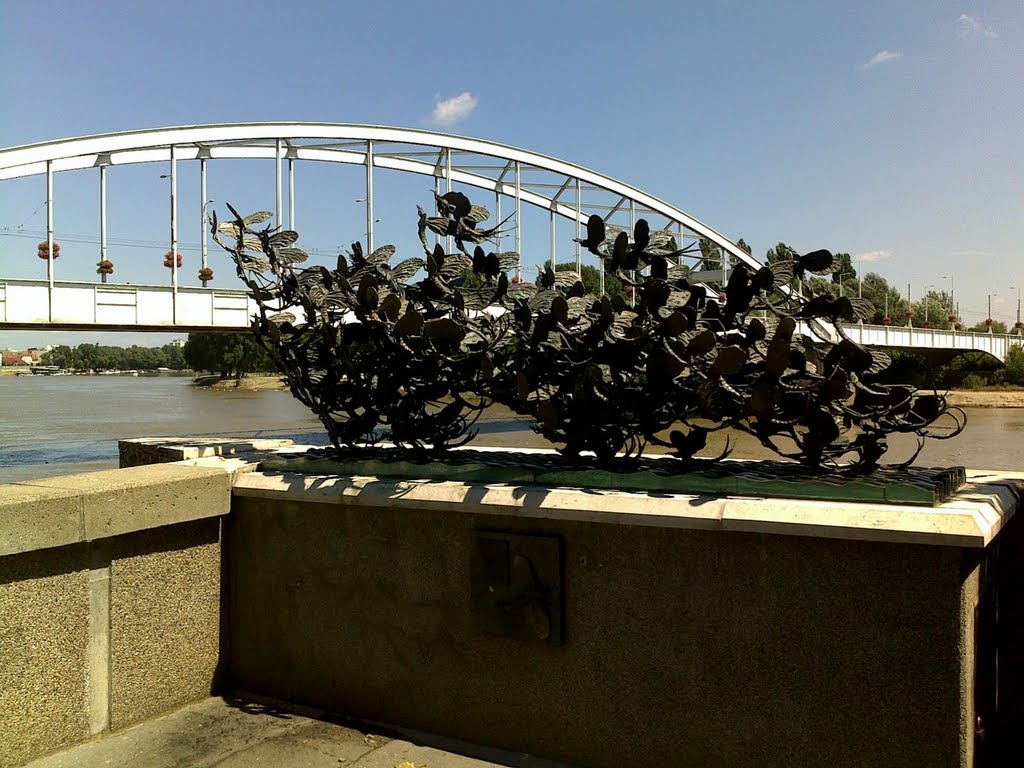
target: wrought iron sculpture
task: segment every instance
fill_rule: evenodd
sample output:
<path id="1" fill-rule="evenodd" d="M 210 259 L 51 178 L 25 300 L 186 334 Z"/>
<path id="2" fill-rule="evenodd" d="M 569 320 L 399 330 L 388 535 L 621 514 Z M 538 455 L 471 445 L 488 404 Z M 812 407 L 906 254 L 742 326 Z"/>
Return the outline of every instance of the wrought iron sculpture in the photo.
<path id="1" fill-rule="evenodd" d="M 479 413 L 494 401 L 534 420 L 534 429 L 575 459 L 590 451 L 603 466 L 623 467 L 653 443 L 691 462 L 714 430 L 734 429 L 749 433 L 776 453 L 814 467 L 870 470 L 879 465 L 891 433 L 916 434 L 919 448 L 903 467 L 915 460 L 927 436 L 948 439 L 963 430 L 966 417 L 937 393 L 922 393 L 908 385 L 873 385 L 867 380 L 890 364 L 886 354 L 859 346 L 844 334 L 842 324 L 867 317 L 869 302 L 811 291 L 806 275 L 832 272 L 833 255 L 823 249 L 755 270 L 738 264 L 717 297 L 689 277 L 669 232 L 651 232 L 646 221 L 638 220 L 631 237 L 592 215 L 582 244 L 635 293 L 635 307 L 621 298 L 589 295 L 576 272 L 545 270 L 537 285 L 508 280 L 519 254 L 486 252 L 482 246 L 499 232 L 483 226 L 490 214 L 458 192 L 436 196 L 437 215 L 419 212 L 419 233 L 425 256 L 389 264 L 396 249 L 387 245 L 366 255 L 357 241 L 334 269 L 295 267 L 307 259 L 295 232 L 256 227 L 272 216 L 266 211 L 219 224 L 213 217 L 214 239 L 229 251 L 260 308 L 252 327 L 298 399 L 318 414 L 336 448 L 356 449 L 387 439 L 403 450 L 438 451 L 469 442 Z M 455 241 L 455 253 L 428 244 L 428 231 Z M 800 332 L 800 320 L 815 338 Z"/>

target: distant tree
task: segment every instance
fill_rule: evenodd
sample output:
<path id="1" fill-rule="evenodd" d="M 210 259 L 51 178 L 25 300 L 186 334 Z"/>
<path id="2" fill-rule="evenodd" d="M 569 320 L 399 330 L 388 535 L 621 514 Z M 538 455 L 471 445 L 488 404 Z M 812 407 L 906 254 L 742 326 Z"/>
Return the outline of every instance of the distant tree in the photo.
<path id="1" fill-rule="evenodd" d="M 1008 334 L 1008 326 L 1004 321 L 994 320 L 990 332 L 998 334 Z M 967 329 L 970 331 L 985 333 L 990 331 L 984 320 Z"/>
<path id="2" fill-rule="evenodd" d="M 857 279 L 857 271 L 853 266 L 851 257 L 849 253 L 841 252 L 843 253 L 834 253 L 834 268 L 831 277 L 833 283 L 838 285 L 841 281 L 845 284 L 848 281 Z"/>
<path id="3" fill-rule="evenodd" d="M 166 366 L 174 370 L 180 370 L 187 367 L 181 347 L 173 344 L 168 344 L 161 347 L 167 359 Z"/>
<path id="4" fill-rule="evenodd" d="M 1012 344 L 1005 360 L 1005 368 L 1002 374 L 1002 380 L 1007 383 L 1019 386 L 1024 386 L 1024 348 L 1019 344 Z"/>
<path id="5" fill-rule="evenodd" d="M 778 261 L 791 260 L 795 258 L 798 254 L 796 250 L 780 241 L 774 248 L 769 249 L 766 253 L 766 263 L 769 265 Z"/>
<path id="6" fill-rule="evenodd" d="M 736 242 L 737 246 L 748 254 L 752 254 L 752 248 L 745 241 L 742 237 Z"/>
<path id="7" fill-rule="evenodd" d="M 775 247 L 769 249 L 766 253 L 766 262 L 769 266 L 777 262 L 793 260 L 798 254 L 794 249 L 780 241 Z M 790 287 L 797 290 L 801 290 L 798 280 L 794 277 L 790 284 Z M 775 301 L 779 300 L 780 295 L 777 291 L 773 290 L 770 296 L 771 300 Z"/>
<path id="8" fill-rule="evenodd" d="M 43 363 L 49 365 L 55 365 L 61 368 L 69 368 L 74 367 L 74 362 L 73 351 L 71 347 L 64 345 L 58 345 L 53 348 L 42 357 Z"/>
<path id="9" fill-rule="evenodd" d="M 863 277 L 861 285 L 862 297 L 870 301 L 873 306 L 873 313 L 867 322 L 875 324 L 883 324 L 887 311 L 893 325 L 905 325 L 907 304 L 900 294 L 898 290 L 889 285 L 886 279 L 876 273 L 869 273 Z"/>
<path id="10" fill-rule="evenodd" d="M 273 370 L 273 365 L 264 351 L 257 343 L 254 336 L 248 333 L 230 334 L 200 332 L 190 334 L 183 350 L 183 357 L 188 367 L 198 371 L 204 370 L 219 373 L 222 379 L 231 376 L 238 378 L 257 370 Z"/>
<path id="11" fill-rule="evenodd" d="M 702 258 L 702 263 L 701 270 L 706 271 L 717 271 L 723 269 L 723 253 L 721 248 L 711 240 L 706 238 L 701 238 L 699 242 L 699 246 Z"/>
<path id="12" fill-rule="evenodd" d="M 941 292 L 929 291 L 926 295 L 913 304 L 914 314 L 912 323 L 913 327 L 925 327 L 925 323 L 932 328 L 946 330 L 951 328 L 953 324 L 949 318 L 954 313 L 952 299 L 946 291 Z"/>

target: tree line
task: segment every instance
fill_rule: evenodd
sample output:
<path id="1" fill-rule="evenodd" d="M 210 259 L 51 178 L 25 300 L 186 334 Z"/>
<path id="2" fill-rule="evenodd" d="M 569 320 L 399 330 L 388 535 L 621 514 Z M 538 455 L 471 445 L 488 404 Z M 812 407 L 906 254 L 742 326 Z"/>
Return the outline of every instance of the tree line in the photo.
<path id="1" fill-rule="evenodd" d="M 54 346 L 42 359 L 43 363 L 67 369 L 100 371 L 107 370 L 155 370 L 159 368 L 166 368 L 178 370 L 188 367 L 181 347 L 170 344 L 159 347 L 144 347 L 135 345 L 124 347 L 84 343 L 74 347 L 63 345 Z"/>
<path id="2" fill-rule="evenodd" d="M 158 369 L 208 371 L 224 378 L 231 377 L 238 378 L 255 371 L 269 371 L 273 369 L 272 362 L 250 333 L 220 333 L 200 332 L 189 334 L 186 344 L 182 347 L 170 343 L 160 347 L 144 347 L 135 345 L 124 347 L 84 343 L 73 347 L 65 345 L 54 346 L 43 358 L 43 363 L 66 369 L 83 371 L 128 370 L 152 371 Z"/>

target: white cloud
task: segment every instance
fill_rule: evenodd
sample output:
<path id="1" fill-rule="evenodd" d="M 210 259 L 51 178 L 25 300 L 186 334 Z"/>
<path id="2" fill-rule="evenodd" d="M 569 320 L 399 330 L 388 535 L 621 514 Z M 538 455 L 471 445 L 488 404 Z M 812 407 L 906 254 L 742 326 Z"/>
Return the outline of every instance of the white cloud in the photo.
<path id="1" fill-rule="evenodd" d="M 448 99 L 442 100 L 437 97 L 431 119 L 433 123 L 443 126 L 452 126 L 466 118 L 477 107 L 477 99 L 467 91 Z"/>
<path id="2" fill-rule="evenodd" d="M 869 262 L 875 262 L 889 259 L 892 255 L 891 250 L 875 250 L 854 255 L 853 259 L 854 261 Z"/>
<path id="3" fill-rule="evenodd" d="M 993 29 L 984 25 L 975 17 L 966 14 L 962 14 L 957 18 L 958 34 L 963 38 L 970 38 L 983 37 L 989 39 L 994 39 L 998 37 L 997 32 Z"/>
<path id="4" fill-rule="evenodd" d="M 866 69 L 896 60 L 902 56 L 902 54 L 898 52 L 894 52 L 886 50 L 881 50 L 862 66 L 862 69 Z"/>

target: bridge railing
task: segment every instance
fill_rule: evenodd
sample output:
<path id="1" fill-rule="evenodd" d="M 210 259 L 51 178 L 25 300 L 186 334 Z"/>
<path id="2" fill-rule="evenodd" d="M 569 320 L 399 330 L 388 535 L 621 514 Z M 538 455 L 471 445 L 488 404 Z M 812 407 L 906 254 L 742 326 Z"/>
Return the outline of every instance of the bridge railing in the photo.
<path id="1" fill-rule="evenodd" d="M 119 330 L 222 330 L 247 328 L 251 317 L 258 309 L 244 289 L 218 289 L 178 286 L 176 292 L 171 286 L 101 284 L 90 282 L 63 281 L 50 284 L 47 280 L 5 279 L 0 282 L 0 327 L 17 328 L 47 327 L 72 329 L 83 328 Z"/>
<path id="2" fill-rule="evenodd" d="M 985 352 L 1001 360 L 1005 359 L 1012 344 L 1024 344 L 1024 338 L 1019 334 L 1000 334 L 910 327 L 863 324 L 849 324 L 844 326 L 845 334 L 855 341 L 869 346 L 978 351 Z M 802 327 L 801 332 L 811 335 L 808 328 Z M 839 336 L 834 333 L 830 341 L 837 341 Z"/>

